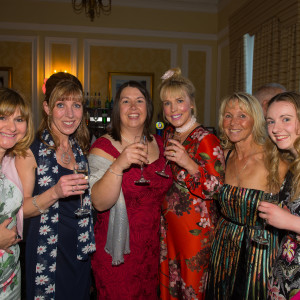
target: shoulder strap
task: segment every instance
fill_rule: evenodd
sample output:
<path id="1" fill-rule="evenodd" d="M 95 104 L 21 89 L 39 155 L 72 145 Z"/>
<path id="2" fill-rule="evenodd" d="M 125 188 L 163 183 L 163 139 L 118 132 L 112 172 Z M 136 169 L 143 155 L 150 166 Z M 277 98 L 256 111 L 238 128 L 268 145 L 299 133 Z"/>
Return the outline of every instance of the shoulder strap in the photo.
<path id="1" fill-rule="evenodd" d="M 230 149 L 227 154 L 225 160 L 225 167 L 227 164 L 227 162 L 230 155 L 232 151 L 232 149 Z"/>

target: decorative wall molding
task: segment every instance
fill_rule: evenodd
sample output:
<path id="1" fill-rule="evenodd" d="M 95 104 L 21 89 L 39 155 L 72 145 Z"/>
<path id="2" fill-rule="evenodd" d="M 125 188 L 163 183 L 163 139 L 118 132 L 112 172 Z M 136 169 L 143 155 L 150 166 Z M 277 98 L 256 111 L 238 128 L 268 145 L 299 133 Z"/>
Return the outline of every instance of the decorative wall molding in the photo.
<path id="1" fill-rule="evenodd" d="M 0 29 L 15 30 L 35 30 L 42 31 L 74 33 L 100 34 L 130 36 L 155 37 L 159 37 L 179 39 L 185 39 L 215 41 L 217 40 L 217 34 L 207 34 L 187 32 L 164 31 L 154 30 L 133 29 L 123 28 L 109 28 L 101 27 L 79 26 L 62 25 L 48 24 L 40 24 L 20 23 L 0 22 Z"/>
<path id="2" fill-rule="evenodd" d="M 194 51 L 205 52 L 206 54 L 206 60 L 205 87 L 205 95 L 204 116 L 204 125 L 206 126 L 210 126 L 210 117 L 211 109 L 210 104 L 211 96 L 212 64 L 212 47 L 208 46 L 194 45 L 186 45 L 188 44 L 182 46 L 182 73 L 183 75 L 188 77 L 188 69 L 189 51 Z"/>
<path id="3" fill-rule="evenodd" d="M 111 40 L 107 40 L 85 39 L 84 42 L 84 51 L 83 55 L 84 59 L 84 90 L 89 92 L 90 86 L 90 46 L 115 47 L 140 48 L 155 49 L 165 49 L 170 50 L 171 55 L 170 64 L 171 68 L 177 65 L 177 44 L 167 43 L 141 42 L 129 41 Z"/>
<path id="4" fill-rule="evenodd" d="M 217 70 L 217 80 L 216 99 L 216 112 L 217 128 L 218 126 L 219 112 L 219 108 L 221 103 L 220 94 L 220 87 L 222 78 L 221 77 L 221 70 L 222 64 L 221 66 L 222 60 L 222 49 L 228 46 L 229 46 L 229 40 L 227 39 L 218 45 L 218 51 Z"/>
<path id="5" fill-rule="evenodd" d="M 78 64 L 77 62 L 78 58 L 78 54 L 77 39 L 73 38 L 68 38 L 50 37 L 46 37 L 45 40 L 45 77 L 47 78 L 53 73 L 51 69 L 52 61 L 51 57 L 53 56 L 51 55 L 52 49 L 52 44 L 66 44 L 71 46 L 71 68 L 70 73 L 76 76 L 78 75 L 77 72 L 77 68 Z"/>
<path id="6" fill-rule="evenodd" d="M 37 79 L 39 76 L 38 66 L 39 56 L 38 47 L 39 49 L 39 41 L 37 37 L 35 36 L 18 36 L 0 35 L 0 41 L 9 42 L 18 42 L 31 43 L 31 51 L 32 71 L 31 80 L 32 84 L 31 89 L 32 99 L 31 104 L 32 102 L 32 110 L 33 116 L 38 116 L 35 118 L 33 118 L 35 128 L 39 127 L 38 126 L 39 120 L 39 115 L 38 98 L 39 90 L 37 86 Z"/>

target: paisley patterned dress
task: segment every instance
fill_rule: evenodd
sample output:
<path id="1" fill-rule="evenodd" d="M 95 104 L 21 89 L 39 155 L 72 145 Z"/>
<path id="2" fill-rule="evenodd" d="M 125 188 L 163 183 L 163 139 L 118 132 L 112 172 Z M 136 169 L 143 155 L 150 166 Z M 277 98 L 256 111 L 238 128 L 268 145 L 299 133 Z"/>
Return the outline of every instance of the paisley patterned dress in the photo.
<path id="1" fill-rule="evenodd" d="M 263 236 L 269 240 L 269 246 L 261 245 L 253 241 L 253 237 L 258 231 L 254 226 L 262 227 L 262 220 L 258 217 L 257 208 L 259 201 L 263 199 L 264 191 L 233 186 L 224 183 L 220 193 L 219 200 L 221 207 L 221 216 L 216 227 L 216 233 L 212 248 L 212 252 L 210 262 L 210 271 L 208 281 L 208 287 L 206 295 L 206 300 L 216 300 L 236 299 L 241 300 L 250 299 L 254 300 L 267 298 L 267 280 L 278 249 L 278 231 L 272 227 L 267 226 Z"/>
<path id="2" fill-rule="evenodd" d="M 293 232 L 287 232 L 282 240 L 272 272 L 268 282 L 268 299 L 281 300 L 293 299 L 293 296 L 300 292 L 300 236 Z M 292 214 L 300 217 L 300 198 L 290 201 L 290 183 L 292 179 L 291 173 L 288 173 L 285 188 L 285 192 L 281 198 Z"/>
<path id="3" fill-rule="evenodd" d="M 207 274 L 211 243 L 213 238 L 214 223 L 216 223 L 216 213 L 214 197 L 220 188 L 223 180 L 222 178 L 224 157 L 217 137 L 200 126 L 191 132 L 183 144 L 187 152 L 198 165 L 198 173 L 191 175 L 184 169 L 174 163 L 170 163 L 173 175 L 173 184 L 168 192 L 163 204 L 161 234 L 160 287 L 161 299 L 203 299 L 206 285 Z M 173 131 L 173 128 L 167 128 L 166 131 Z"/>
<path id="4" fill-rule="evenodd" d="M 10 254 L 3 250 L 0 250 L 0 299 L 11 300 L 16 300 L 21 299 L 21 272 L 19 259 L 20 251 L 19 245 L 17 244 L 9 248 L 14 253 Z M 12 218 L 11 222 L 8 226 L 9 229 L 17 225 L 17 214 L 22 205 L 23 199 L 23 192 L 20 190 L 21 184 L 18 176 L 13 178 L 8 178 L 5 174 L 5 168 L 3 167 L 2 174 L 0 168 L 0 223 L 1 223 L 8 218 Z M 6 167 L 13 168 L 15 169 L 14 159 L 9 157 L 3 157 L 3 165 L 5 162 Z M 17 174 L 16 169 L 13 174 Z M 9 174 L 12 174 L 11 169 Z"/>

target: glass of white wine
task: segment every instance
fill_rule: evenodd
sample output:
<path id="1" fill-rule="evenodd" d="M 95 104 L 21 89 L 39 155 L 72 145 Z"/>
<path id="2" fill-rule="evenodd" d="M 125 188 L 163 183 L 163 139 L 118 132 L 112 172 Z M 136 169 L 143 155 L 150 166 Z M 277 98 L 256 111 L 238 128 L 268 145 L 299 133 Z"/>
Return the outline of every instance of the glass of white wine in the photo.
<path id="1" fill-rule="evenodd" d="M 74 169 L 73 170 L 74 174 L 83 174 L 85 175 L 85 179 L 88 179 L 88 164 L 86 161 L 82 161 L 79 163 L 74 165 Z M 80 208 L 78 208 L 75 212 L 76 215 L 79 216 L 83 216 L 88 215 L 91 213 L 90 209 L 84 208 L 83 205 L 83 196 L 84 195 L 80 194 L 80 199 L 81 203 Z"/>
<path id="2" fill-rule="evenodd" d="M 164 147 L 165 149 L 168 145 L 169 146 L 173 144 L 170 142 L 171 139 L 176 140 L 180 142 L 180 138 L 176 133 L 168 132 L 166 135 L 164 143 Z M 164 177 L 168 178 L 169 176 L 165 171 L 169 161 L 167 159 L 164 166 L 164 168 L 160 171 L 156 171 L 156 175 L 157 174 Z"/>
<path id="3" fill-rule="evenodd" d="M 144 165 L 144 163 L 142 163 L 141 166 L 141 176 L 139 180 L 133 181 L 138 185 L 146 185 L 150 183 L 150 180 L 145 179 L 143 175 Z M 136 136 L 135 139 L 135 143 L 139 142 L 140 143 L 146 146 L 146 151 L 148 154 L 148 141 L 146 136 L 144 135 L 140 136 Z"/>

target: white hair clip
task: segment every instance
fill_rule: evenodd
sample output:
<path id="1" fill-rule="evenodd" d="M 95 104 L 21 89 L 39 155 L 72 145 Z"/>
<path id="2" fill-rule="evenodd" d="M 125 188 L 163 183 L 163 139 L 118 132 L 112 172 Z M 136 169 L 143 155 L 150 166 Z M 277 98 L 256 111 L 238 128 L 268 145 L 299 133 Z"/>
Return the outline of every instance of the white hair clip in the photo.
<path id="1" fill-rule="evenodd" d="M 169 78 L 173 76 L 175 72 L 173 70 L 169 70 L 165 72 L 164 75 L 160 78 L 163 80 L 169 79 Z"/>

